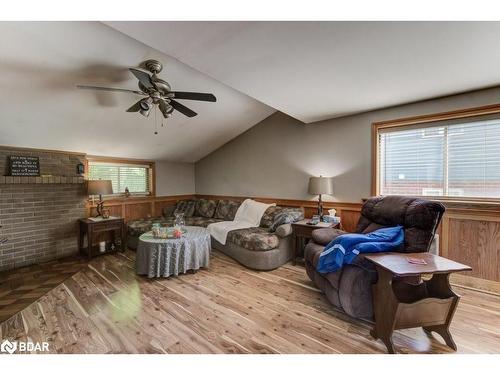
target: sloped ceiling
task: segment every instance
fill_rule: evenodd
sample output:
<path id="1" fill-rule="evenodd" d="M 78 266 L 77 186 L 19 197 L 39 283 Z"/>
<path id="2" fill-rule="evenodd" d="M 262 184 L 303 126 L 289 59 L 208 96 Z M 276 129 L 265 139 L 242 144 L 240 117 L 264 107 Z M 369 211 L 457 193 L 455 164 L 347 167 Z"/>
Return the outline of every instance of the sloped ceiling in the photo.
<path id="1" fill-rule="evenodd" d="M 500 22 L 110 22 L 111 26 L 159 50 L 171 55 L 218 80 L 268 105 L 302 121 L 308 123 L 329 118 L 497 85 L 500 81 Z"/>
<path id="2" fill-rule="evenodd" d="M 207 76 L 169 56 L 143 44 L 99 22 L 0 22 L 0 140 L 0 145 L 5 145 L 84 152 L 96 155 L 191 162 L 195 162 L 273 113 L 273 109 Z M 160 75 L 176 89 L 182 91 L 213 92 L 218 99 L 216 103 L 182 101 L 200 115 L 190 119 L 177 112 L 160 129 L 158 135 L 154 135 L 155 126 L 153 114 L 147 119 L 138 114 L 124 111 L 140 98 L 132 94 L 97 92 L 76 89 L 75 84 L 88 84 L 137 89 L 137 80 L 126 69 L 150 58 L 156 58 L 164 63 L 164 69 Z"/>

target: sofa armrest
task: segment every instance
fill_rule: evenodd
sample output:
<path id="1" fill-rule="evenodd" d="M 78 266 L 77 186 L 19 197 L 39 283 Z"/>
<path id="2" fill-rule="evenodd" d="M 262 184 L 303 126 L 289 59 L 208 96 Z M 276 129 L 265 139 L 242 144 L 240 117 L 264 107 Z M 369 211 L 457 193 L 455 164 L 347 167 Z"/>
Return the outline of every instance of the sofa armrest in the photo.
<path id="1" fill-rule="evenodd" d="M 330 228 L 320 228 L 322 229 L 317 229 L 313 231 L 312 232 L 312 238 L 314 242 L 320 245 L 325 246 L 329 243 L 335 238 L 342 234 L 348 233 L 346 232 L 338 229 Z"/>
<path id="2" fill-rule="evenodd" d="M 283 224 L 277 227 L 275 233 L 278 237 L 283 238 L 288 236 L 292 234 L 293 231 L 292 228 L 291 224 L 287 223 L 289 224 Z"/>

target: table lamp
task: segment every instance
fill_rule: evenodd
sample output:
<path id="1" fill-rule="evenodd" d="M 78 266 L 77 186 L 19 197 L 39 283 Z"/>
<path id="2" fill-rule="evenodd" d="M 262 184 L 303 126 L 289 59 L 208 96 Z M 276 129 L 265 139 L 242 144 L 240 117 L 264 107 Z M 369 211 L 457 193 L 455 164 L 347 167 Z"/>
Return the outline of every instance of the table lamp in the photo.
<path id="1" fill-rule="evenodd" d="M 315 195 L 319 195 L 318 206 L 318 213 L 321 221 L 323 218 L 323 209 L 322 194 L 329 194 L 329 195 L 333 194 L 333 181 L 331 177 L 324 177 L 320 175 L 319 177 L 310 177 L 309 182 L 309 186 L 308 190 L 309 194 Z"/>
<path id="2" fill-rule="evenodd" d="M 96 207 L 98 217 L 103 215 L 102 214 L 104 206 L 104 202 L 102 199 L 102 195 L 106 195 L 113 194 L 112 184 L 111 180 L 89 180 L 88 182 L 87 189 L 88 195 L 92 195 L 92 202 L 94 205 L 94 196 L 99 194 L 99 202 Z"/>

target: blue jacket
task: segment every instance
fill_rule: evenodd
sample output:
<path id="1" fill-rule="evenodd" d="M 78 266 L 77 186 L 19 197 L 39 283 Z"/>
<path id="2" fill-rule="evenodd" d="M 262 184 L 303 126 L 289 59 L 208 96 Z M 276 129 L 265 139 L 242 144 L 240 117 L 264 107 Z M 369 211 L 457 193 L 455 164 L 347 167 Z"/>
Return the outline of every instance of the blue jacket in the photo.
<path id="1" fill-rule="evenodd" d="M 404 239 L 404 231 L 402 226 L 382 228 L 367 234 L 360 234 L 354 233 L 344 234 L 337 237 L 328 244 L 320 255 L 318 263 L 316 268 L 318 272 L 323 273 L 334 272 L 340 269 L 345 264 L 350 264 L 359 253 L 372 253 L 393 251 L 403 243 Z"/>

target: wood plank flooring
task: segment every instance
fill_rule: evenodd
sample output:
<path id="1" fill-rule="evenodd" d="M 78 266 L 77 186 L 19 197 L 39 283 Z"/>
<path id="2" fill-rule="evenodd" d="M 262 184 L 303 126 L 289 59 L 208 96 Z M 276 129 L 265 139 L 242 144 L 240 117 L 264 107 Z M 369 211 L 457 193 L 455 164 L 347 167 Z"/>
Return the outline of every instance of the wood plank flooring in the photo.
<path id="1" fill-rule="evenodd" d="M 385 353 L 385 345 L 369 336 L 370 324 L 352 319 L 334 309 L 308 279 L 303 267 L 287 265 L 271 272 L 260 272 L 247 269 L 220 253 L 213 252 L 210 268 L 175 278 L 150 280 L 134 274 L 135 253 L 128 251 L 123 254 L 108 255 L 94 259 L 79 272 L 70 277 L 23 310 L 0 324 L 0 337 L 16 340 L 48 341 L 51 353 Z M 460 353 L 500 353 L 500 297 L 466 289 L 455 288 L 462 297 L 451 328 Z M 394 343 L 399 353 L 455 353 L 445 345 L 440 337 L 427 336 L 420 328 L 395 332 Z"/>
<path id="2" fill-rule="evenodd" d="M 42 296 L 59 285 L 65 280 L 80 271 L 87 263 L 86 259 L 79 257 L 71 257 L 52 261 L 37 265 L 33 265 L 12 270 L 0 272 L 0 322 L 4 321 L 25 308 Z"/>

